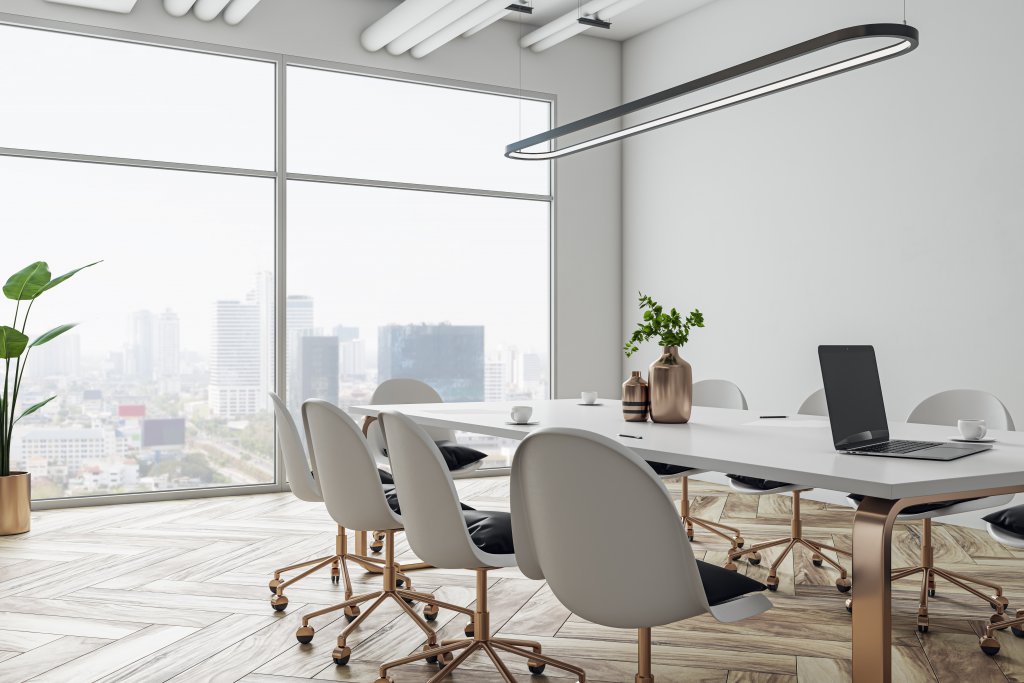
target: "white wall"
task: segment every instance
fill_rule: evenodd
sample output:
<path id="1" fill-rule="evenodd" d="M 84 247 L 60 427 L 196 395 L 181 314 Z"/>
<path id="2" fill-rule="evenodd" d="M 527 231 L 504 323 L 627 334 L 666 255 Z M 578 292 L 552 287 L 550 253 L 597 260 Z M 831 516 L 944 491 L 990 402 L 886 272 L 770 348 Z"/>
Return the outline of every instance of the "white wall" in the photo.
<path id="1" fill-rule="evenodd" d="M 1024 318 L 1020 304 L 1024 289 L 1024 134 L 1023 49 L 1018 38 L 1024 7 L 1018 0 L 911 0 L 908 21 L 922 32 L 920 49 L 907 56 L 631 139 L 624 149 L 624 335 L 636 317 L 635 291 L 642 289 L 669 305 L 702 308 L 709 327 L 694 333 L 684 355 L 693 363 L 695 378 L 725 377 L 740 384 L 755 411 L 792 413 L 821 383 L 815 347 L 823 343 L 873 344 L 877 351 L 889 418 L 902 421 L 925 396 L 950 388 L 978 388 L 998 394 L 1024 429 Z M 623 55 L 624 97 L 630 100 L 850 24 L 902 20 L 902 3 L 895 0 L 720 0 L 625 43 Z M 623 371 L 651 362 L 656 350 L 648 347 L 637 362 L 623 362 Z"/>
<path id="2" fill-rule="evenodd" d="M 219 19 L 205 24 L 191 16 L 173 19 L 163 11 L 161 0 L 140 0 L 132 14 L 122 15 L 51 4 L 38 0 L 0 0 L 0 12 L 299 56 L 362 66 L 556 94 L 558 123 L 564 123 L 620 103 L 621 48 L 618 42 L 583 37 L 540 55 L 518 49 L 519 28 L 512 22 L 500 22 L 472 39 L 459 39 L 421 60 L 365 51 L 357 40 L 362 30 L 398 3 L 385 0 L 264 0 L 241 25 L 232 28 Z M 605 395 L 616 396 L 619 384 L 617 354 L 621 324 L 620 195 L 620 150 L 612 147 L 597 153 L 556 163 L 555 307 L 557 312 L 555 372 L 558 395 L 571 396 L 584 389 L 597 388 Z M 583 73 L 600 73 L 602 78 L 580 78 Z"/>

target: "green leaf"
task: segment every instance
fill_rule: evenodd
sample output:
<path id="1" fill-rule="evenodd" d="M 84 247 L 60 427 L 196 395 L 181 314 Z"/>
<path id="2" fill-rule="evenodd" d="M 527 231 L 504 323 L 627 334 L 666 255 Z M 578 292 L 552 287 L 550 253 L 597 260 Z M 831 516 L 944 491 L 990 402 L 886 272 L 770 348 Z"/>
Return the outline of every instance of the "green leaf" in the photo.
<path id="1" fill-rule="evenodd" d="M 20 357 L 28 345 L 28 337 L 13 327 L 5 326 L 0 326 L 0 358 L 5 359 L 11 359 Z"/>
<path id="2" fill-rule="evenodd" d="M 36 296 L 62 283 L 80 271 L 103 262 L 101 261 L 97 261 L 75 269 L 51 280 L 38 292 Z"/>
<path id="3" fill-rule="evenodd" d="M 50 402 L 58 397 L 55 395 L 35 404 L 23 412 L 15 421 L 15 424 L 23 418 L 37 411 Z"/>
<path id="4" fill-rule="evenodd" d="M 3 288 L 4 295 L 10 300 L 32 300 L 50 283 L 51 275 L 48 266 L 45 262 L 40 261 L 32 264 L 11 276 Z"/>
<path id="5" fill-rule="evenodd" d="M 52 340 L 78 325 L 76 323 L 72 323 L 70 324 L 64 324 L 52 329 L 35 339 L 30 345 L 32 347 L 40 346 Z"/>

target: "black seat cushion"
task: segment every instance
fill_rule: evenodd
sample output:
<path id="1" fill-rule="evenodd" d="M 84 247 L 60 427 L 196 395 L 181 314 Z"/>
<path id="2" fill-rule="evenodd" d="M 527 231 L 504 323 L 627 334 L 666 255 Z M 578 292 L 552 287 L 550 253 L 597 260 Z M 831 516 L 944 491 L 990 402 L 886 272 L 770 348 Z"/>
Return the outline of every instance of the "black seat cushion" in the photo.
<path id="1" fill-rule="evenodd" d="M 983 517 L 983 520 L 1002 530 L 1012 534 L 1024 537 L 1024 505 L 1017 506 L 999 510 Z"/>
<path id="2" fill-rule="evenodd" d="M 470 537 L 479 549 L 494 554 L 510 554 L 514 553 L 511 516 L 509 512 L 468 510 L 464 509 L 463 514 Z"/>
<path id="3" fill-rule="evenodd" d="M 435 443 L 439 449 L 450 472 L 464 467 L 487 457 L 487 454 L 451 441 L 441 441 Z M 386 447 L 382 452 L 385 457 L 389 457 Z"/>
<path id="4" fill-rule="evenodd" d="M 792 485 L 788 483 L 742 475 L 726 474 L 727 477 L 746 486 L 763 490 L 769 490 Z"/>
<path id="5" fill-rule="evenodd" d="M 696 468 L 685 467 L 656 462 L 648 461 L 647 463 L 658 476 L 670 476 L 682 474 Z"/>
<path id="6" fill-rule="evenodd" d="M 378 471 L 381 483 L 387 485 L 394 485 L 394 479 L 390 473 L 382 469 L 378 469 Z"/>
<path id="7" fill-rule="evenodd" d="M 763 591 L 768 587 L 762 583 L 744 575 L 713 564 L 697 560 L 697 565 L 707 598 L 710 605 L 716 605 L 750 593 Z"/>
<path id="8" fill-rule="evenodd" d="M 394 513 L 400 515 L 401 511 L 396 487 L 392 484 L 384 484 L 382 487 L 388 504 Z M 475 511 L 475 509 L 461 502 L 460 504 L 463 511 Z M 383 477 L 384 472 L 380 471 Z"/>
<path id="9" fill-rule="evenodd" d="M 902 510 L 899 515 L 911 515 L 922 514 L 946 508 L 961 503 L 978 499 L 976 498 L 971 498 L 967 499 L 962 499 L 913 505 Z M 864 499 L 864 495 L 854 494 L 850 494 L 848 498 L 859 503 Z"/>

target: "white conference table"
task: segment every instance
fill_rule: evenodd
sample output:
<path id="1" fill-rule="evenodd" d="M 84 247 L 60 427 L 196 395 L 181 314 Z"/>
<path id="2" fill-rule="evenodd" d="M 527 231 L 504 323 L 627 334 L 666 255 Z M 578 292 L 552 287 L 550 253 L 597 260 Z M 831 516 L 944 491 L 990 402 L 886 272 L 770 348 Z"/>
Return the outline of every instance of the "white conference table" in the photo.
<path id="1" fill-rule="evenodd" d="M 765 478 L 866 496 L 855 514 L 853 529 L 853 594 L 857 602 L 852 618 L 853 683 L 891 683 L 891 535 L 895 518 L 902 509 L 913 504 L 1024 491 L 1024 433 L 993 430 L 989 434 L 997 440 L 992 450 L 950 462 L 939 462 L 838 454 L 834 451 L 827 419 L 798 416 L 760 421 L 758 412 L 695 407 L 688 424 L 625 423 L 619 400 L 599 399 L 600 406 L 581 406 L 577 399 L 536 401 L 359 406 L 348 409 L 353 413 L 373 417 L 383 410 L 399 410 L 420 424 L 519 440 L 531 432 L 550 427 L 576 428 L 608 436 L 650 461 Z M 945 441 L 956 435 L 955 427 L 891 423 L 891 438 Z M 508 425 L 512 405 L 531 405 L 536 426 Z"/>

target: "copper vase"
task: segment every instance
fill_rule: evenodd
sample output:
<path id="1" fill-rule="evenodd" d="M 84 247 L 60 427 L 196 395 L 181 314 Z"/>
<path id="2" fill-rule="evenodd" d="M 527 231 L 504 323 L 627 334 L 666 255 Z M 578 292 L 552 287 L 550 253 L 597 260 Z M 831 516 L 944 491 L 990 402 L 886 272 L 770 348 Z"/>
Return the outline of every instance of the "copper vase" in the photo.
<path id="1" fill-rule="evenodd" d="M 30 474 L 25 472 L 13 472 L 8 476 L 0 476 L 0 536 L 20 534 L 30 531 Z"/>
<path id="2" fill-rule="evenodd" d="M 649 387 L 642 377 L 640 371 L 632 371 L 631 376 L 622 386 L 622 405 L 624 420 L 630 422 L 646 422 L 648 418 L 649 406 Z"/>
<path id="3" fill-rule="evenodd" d="M 692 367 L 679 355 L 677 346 L 663 347 L 663 355 L 649 367 L 650 415 L 653 422 L 666 423 L 687 423 L 690 417 L 692 405 Z"/>

